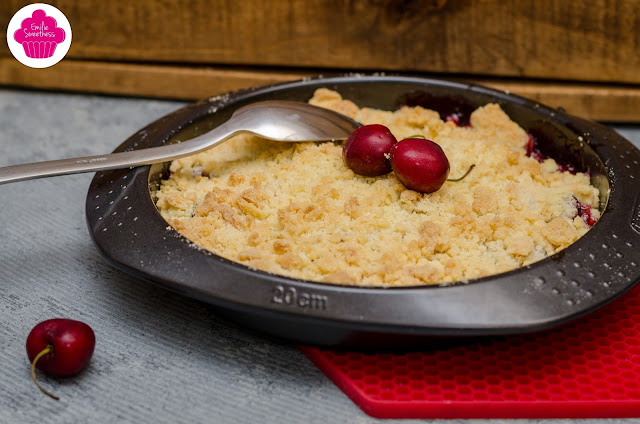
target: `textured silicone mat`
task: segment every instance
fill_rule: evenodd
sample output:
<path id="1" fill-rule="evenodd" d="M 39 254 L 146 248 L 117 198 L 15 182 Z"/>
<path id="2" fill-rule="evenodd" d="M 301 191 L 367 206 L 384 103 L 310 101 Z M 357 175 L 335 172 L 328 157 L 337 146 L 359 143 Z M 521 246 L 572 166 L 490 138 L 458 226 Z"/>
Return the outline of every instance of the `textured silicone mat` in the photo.
<path id="1" fill-rule="evenodd" d="M 640 287 L 636 287 L 626 295 L 590 315 L 558 328 L 541 333 L 494 339 L 432 352 L 388 353 L 374 354 L 332 351 L 303 346 L 302 351 L 367 414 L 381 418 L 571 418 L 640 417 Z"/>

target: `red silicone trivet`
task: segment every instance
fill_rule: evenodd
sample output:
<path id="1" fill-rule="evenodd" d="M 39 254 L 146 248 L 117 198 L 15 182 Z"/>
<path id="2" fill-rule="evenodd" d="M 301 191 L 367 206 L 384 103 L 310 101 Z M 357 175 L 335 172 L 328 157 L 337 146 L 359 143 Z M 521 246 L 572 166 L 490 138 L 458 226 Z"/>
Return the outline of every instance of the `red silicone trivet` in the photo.
<path id="1" fill-rule="evenodd" d="M 573 418 L 640 417 L 640 286 L 594 313 L 558 328 L 541 333 L 488 340 L 472 344 L 428 352 L 370 354 L 364 353 L 331 351 L 308 347 L 302 347 L 304 353 L 367 414 L 381 418 Z"/>

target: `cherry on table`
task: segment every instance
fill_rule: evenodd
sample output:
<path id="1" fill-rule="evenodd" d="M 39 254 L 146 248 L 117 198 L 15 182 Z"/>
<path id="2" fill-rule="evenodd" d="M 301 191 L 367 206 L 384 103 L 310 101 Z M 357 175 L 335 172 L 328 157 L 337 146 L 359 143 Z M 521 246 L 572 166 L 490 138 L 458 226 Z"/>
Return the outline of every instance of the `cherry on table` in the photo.
<path id="1" fill-rule="evenodd" d="M 91 327 L 84 323 L 76 320 L 58 318 L 41 322 L 33 328 L 27 338 L 26 345 L 27 354 L 31 363 L 31 372 L 33 381 L 42 392 L 57 400 L 58 398 L 41 387 L 35 376 L 35 368 L 39 369 L 45 373 L 55 377 L 71 377 L 83 370 L 89 362 L 93 353 L 95 345 L 95 335 Z"/>
<path id="2" fill-rule="evenodd" d="M 391 166 L 387 157 L 392 146 L 396 143 L 396 139 L 387 127 L 379 124 L 372 124 L 363 126 L 355 130 L 346 140 L 343 147 L 343 158 L 345 165 L 357 174 L 365 176 L 378 176 L 386 174 L 391 171 Z"/>

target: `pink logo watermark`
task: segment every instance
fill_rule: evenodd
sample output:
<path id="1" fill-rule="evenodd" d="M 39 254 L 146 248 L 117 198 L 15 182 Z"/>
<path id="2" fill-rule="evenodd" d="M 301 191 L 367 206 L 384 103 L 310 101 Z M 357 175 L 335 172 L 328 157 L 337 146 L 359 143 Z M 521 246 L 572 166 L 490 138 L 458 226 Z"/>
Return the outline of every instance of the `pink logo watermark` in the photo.
<path id="1" fill-rule="evenodd" d="M 65 30 L 57 26 L 57 21 L 52 17 L 46 15 L 45 11 L 41 9 L 37 9 L 33 13 L 31 17 L 23 20 L 20 29 L 15 31 L 14 36 L 15 41 L 21 43 L 27 57 L 40 59 L 52 57 L 57 46 L 65 40 Z"/>
<path id="2" fill-rule="evenodd" d="M 51 66 L 59 62 L 67 53 L 71 44 L 71 27 L 65 15 L 58 9 L 50 5 L 42 3 L 36 3 L 24 7 L 15 14 L 9 23 L 7 30 L 7 43 L 12 53 L 17 60 L 26 65 L 33 68 L 43 68 Z"/>

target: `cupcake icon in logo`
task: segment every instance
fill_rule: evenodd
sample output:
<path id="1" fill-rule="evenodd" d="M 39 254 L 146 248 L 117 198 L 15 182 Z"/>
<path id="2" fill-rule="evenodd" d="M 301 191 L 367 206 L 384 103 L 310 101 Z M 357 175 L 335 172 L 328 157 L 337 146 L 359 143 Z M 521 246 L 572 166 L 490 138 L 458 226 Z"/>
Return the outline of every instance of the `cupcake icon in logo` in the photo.
<path id="1" fill-rule="evenodd" d="M 58 63 L 67 53 L 71 44 L 71 27 L 65 15 L 58 9 L 50 5 L 42 3 L 37 3 L 23 7 L 12 18 L 7 29 L 7 42 L 12 53 L 17 60 L 26 65 L 33 68 L 46 68 Z"/>
<path id="2" fill-rule="evenodd" d="M 41 9 L 37 9 L 33 13 L 31 17 L 23 20 L 21 24 L 21 28 L 15 31 L 14 36 L 15 41 L 22 44 L 25 53 L 29 58 L 40 59 L 48 58 L 52 57 L 56 49 L 57 45 L 65 40 L 65 32 L 63 28 L 57 27 L 57 21 L 52 17 L 46 15 L 45 11 Z"/>

